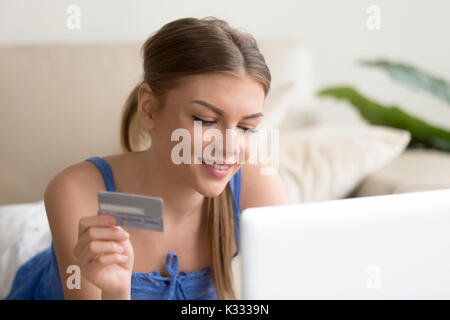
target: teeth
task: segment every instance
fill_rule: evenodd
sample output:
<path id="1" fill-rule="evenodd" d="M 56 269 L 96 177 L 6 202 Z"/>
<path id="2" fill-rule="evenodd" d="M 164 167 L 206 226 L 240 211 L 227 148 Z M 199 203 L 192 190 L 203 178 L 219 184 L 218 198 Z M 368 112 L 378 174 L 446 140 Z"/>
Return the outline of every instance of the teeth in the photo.
<path id="1" fill-rule="evenodd" d="M 213 164 L 212 166 L 217 169 L 220 170 L 224 170 L 228 169 L 228 166 L 220 166 L 222 165 Z"/>
<path id="2" fill-rule="evenodd" d="M 215 168 L 215 169 L 222 170 L 226 170 L 230 167 L 229 166 L 216 164 L 215 163 L 211 164 L 209 164 L 205 161 L 204 163 Z"/>

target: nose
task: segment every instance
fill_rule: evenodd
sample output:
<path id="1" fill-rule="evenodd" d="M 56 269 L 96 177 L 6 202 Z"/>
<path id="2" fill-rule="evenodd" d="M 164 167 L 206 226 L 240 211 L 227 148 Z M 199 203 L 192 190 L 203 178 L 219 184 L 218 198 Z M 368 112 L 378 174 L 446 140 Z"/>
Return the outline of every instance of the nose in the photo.
<path id="1" fill-rule="evenodd" d="M 222 153 L 224 158 L 224 164 L 234 164 L 239 162 L 239 157 L 241 153 L 243 144 L 242 136 L 237 129 L 233 128 L 231 129 L 227 129 L 225 134 L 226 140 L 224 147 L 225 147 L 224 153 Z"/>
<path id="2" fill-rule="evenodd" d="M 206 148 L 203 153 L 205 159 L 209 159 L 209 161 L 214 161 L 219 164 L 230 165 L 234 165 L 238 163 L 243 163 L 240 161 L 245 161 L 245 159 L 239 159 L 243 154 L 245 145 L 245 141 L 243 139 L 242 134 L 240 134 L 239 130 L 233 129 L 224 129 L 220 131 L 219 136 L 215 135 L 213 139 L 209 134 L 205 134 L 204 137 L 208 144 L 207 150 L 206 152 Z"/>

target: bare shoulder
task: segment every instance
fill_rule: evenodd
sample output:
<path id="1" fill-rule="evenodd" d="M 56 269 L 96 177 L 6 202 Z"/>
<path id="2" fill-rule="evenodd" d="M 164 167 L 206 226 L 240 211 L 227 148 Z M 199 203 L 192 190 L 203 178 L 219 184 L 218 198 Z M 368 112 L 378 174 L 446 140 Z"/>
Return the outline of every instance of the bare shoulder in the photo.
<path id="1" fill-rule="evenodd" d="M 71 191 L 71 195 L 75 194 L 79 195 L 82 194 L 92 194 L 93 190 L 96 198 L 96 191 L 105 189 L 103 177 L 97 167 L 91 161 L 81 161 L 67 167 L 54 176 L 53 178 L 47 186 L 45 194 L 51 197 L 57 195 L 62 197 L 69 196 L 69 194 L 61 192 L 60 190 Z M 115 173 L 120 173 L 124 163 L 131 157 L 127 153 L 110 155 L 102 157 L 112 168 Z"/>
<path id="2" fill-rule="evenodd" d="M 289 204 L 288 196 L 282 181 L 277 171 L 273 170 L 262 164 L 242 164 L 241 181 L 241 211 L 247 208 L 254 207 Z"/>
<path id="3" fill-rule="evenodd" d="M 65 168 L 54 176 L 54 177 L 50 182 L 48 186 L 52 186 L 56 183 L 66 182 L 65 183 L 71 182 L 74 183 L 81 182 L 92 181 L 94 177 L 99 175 L 98 169 L 89 161 L 83 161 L 71 165 Z"/>
<path id="4" fill-rule="evenodd" d="M 79 217 L 85 215 L 92 214 L 96 214 L 97 208 L 97 191 L 101 190 L 105 190 L 105 184 L 102 175 L 96 166 L 91 161 L 82 161 L 69 166 L 64 169 L 54 176 L 47 186 L 44 195 L 44 201 L 47 208 L 48 206 L 47 215 L 61 214 L 62 209 L 70 212 L 70 215 L 74 214 Z M 122 177 L 129 173 L 128 168 L 133 167 L 129 164 L 130 154 L 120 154 L 105 156 L 102 158 L 107 161 L 114 173 L 114 178 L 116 185 L 125 179 Z M 67 213 L 64 214 L 68 218 Z"/>
<path id="5" fill-rule="evenodd" d="M 54 176 L 47 186 L 44 195 L 45 202 L 49 201 L 66 200 L 75 197 L 85 197 L 93 193 L 91 192 L 97 190 L 104 188 L 103 180 L 99 171 L 93 164 L 87 161 L 83 161 L 72 165 L 64 169 Z"/>

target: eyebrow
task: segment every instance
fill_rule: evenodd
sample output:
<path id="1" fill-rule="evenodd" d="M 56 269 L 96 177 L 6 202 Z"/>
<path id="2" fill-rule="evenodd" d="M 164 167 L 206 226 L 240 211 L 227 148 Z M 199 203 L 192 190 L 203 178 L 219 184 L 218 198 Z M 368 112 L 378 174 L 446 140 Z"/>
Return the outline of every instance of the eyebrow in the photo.
<path id="1" fill-rule="evenodd" d="M 191 100 L 190 102 L 196 103 L 205 107 L 220 115 L 221 116 L 223 116 L 224 112 L 224 111 L 202 100 Z M 259 112 L 260 113 L 257 113 L 245 116 L 241 119 L 249 119 L 261 117 L 263 116 L 263 114 Z"/>

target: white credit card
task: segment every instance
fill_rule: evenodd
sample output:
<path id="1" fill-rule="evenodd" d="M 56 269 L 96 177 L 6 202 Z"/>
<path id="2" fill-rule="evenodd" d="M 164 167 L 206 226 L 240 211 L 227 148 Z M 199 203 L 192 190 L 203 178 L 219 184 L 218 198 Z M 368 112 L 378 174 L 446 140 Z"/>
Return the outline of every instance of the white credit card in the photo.
<path id="1" fill-rule="evenodd" d="M 150 230 L 163 232 L 163 202 L 162 198 L 114 192 L 104 191 L 98 191 L 98 195 L 99 215 L 110 214 L 116 217 L 118 226 Z"/>

